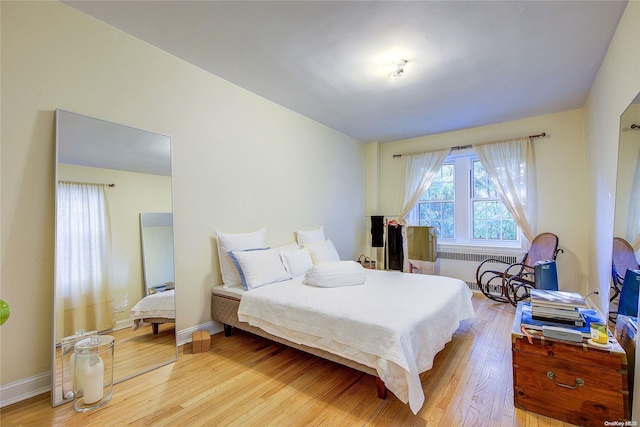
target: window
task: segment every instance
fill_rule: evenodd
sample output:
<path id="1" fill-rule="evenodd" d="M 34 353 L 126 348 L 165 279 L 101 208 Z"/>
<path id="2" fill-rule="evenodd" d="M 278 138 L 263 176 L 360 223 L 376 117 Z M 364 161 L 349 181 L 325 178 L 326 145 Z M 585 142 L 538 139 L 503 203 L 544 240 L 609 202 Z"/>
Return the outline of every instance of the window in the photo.
<path id="1" fill-rule="evenodd" d="M 486 240 L 509 241 L 515 241 L 517 237 L 517 230 L 515 222 L 499 198 L 498 194 L 493 184 L 490 180 L 484 168 L 479 160 L 473 158 L 472 163 L 472 189 L 471 202 L 472 206 L 471 210 L 473 234 L 472 235 L 474 240 L 482 239 Z"/>
<path id="2" fill-rule="evenodd" d="M 418 205 L 419 213 L 419 225 L 430 225 L 436 227 L 438 235 L 444 238 L 454 238 L 455 234 L 454 211 L 455 198 L 454 177 L 454 163 L 446 163 L 441 166 L 439 172 L 434 178 L 429 188 L 423 195 Z"/>
<path id="3" fill-rule="evenodd" d="M 496 190 L 476 155 L 468 149 L 448 156 L 430 186 L 408 216 L 408 221 L 412 224 L 432 226 L 436 228 L 440 244 L 473 245 L 521 248 L 520 232 L 515 222 L 501 201 Z"/>

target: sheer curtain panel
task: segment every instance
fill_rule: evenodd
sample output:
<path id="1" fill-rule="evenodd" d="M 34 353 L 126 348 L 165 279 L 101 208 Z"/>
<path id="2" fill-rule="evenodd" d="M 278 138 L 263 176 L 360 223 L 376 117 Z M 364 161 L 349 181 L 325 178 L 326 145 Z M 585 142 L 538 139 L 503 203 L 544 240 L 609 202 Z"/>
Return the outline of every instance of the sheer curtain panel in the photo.
<path id="1" fill-rule="evenodd" d="M 57 194 L 56 236 L 56 278 L 58 286 L 56 288 L 57 313 L 61 313 L 56 320 L 57 339 L 71 335 L 78 329 L 102 331 L 113 327 L 113 305 L 111 293 L 111 243 L 110 224 L 105 185 L 59 182 Z"/>
<path id="2" fill-rule="evenodd" d="M 536 195 L 535 186 L 535 177 L 530 138 L 526 137 L 520 139 L 491 143 L 487 143 L 473 146 L 480 160 L 496 189 L 501 200 L 527 239 L 531 242 L 535 236 L 535 199 Z"/>
<path id="3" fill-rule="evenodd" d="M 450 149 L 408 155 L 404 158 L 405 162 L 405 174 L 403 188 L 403 200 L 398 221 L 401 224 L 406 224 L 407 217 L 413 208 L 420 199 L 423 193 L 428 189 L 431 182 L 439 170 L 449 153 Z M 402 228 L 404 261 L 403 266 L 403 272 L 410 272 L 410 266 L 408 255 L 406 227 Z"/>
<path id="4" fill-rule="evenodd" d="M 407 216 L 420 199 L 422 195 L 428 188 L 450 151 L 448 148 L 444 150 L 414 154 L 403 156 L 405 161 L 405 173 L 403 187 L 403 198 L 399 216 L 398 222 L 402 223 L 406 221 Z"/>

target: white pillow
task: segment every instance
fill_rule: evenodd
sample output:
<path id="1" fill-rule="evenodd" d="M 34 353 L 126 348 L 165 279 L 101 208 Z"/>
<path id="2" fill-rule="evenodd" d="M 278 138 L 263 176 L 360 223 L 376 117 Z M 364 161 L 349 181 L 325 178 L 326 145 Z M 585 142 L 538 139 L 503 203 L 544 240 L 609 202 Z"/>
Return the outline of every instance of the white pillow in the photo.
<path id="1" fill-rule="evenodd" d="M 284 267 L 277 252 L 272 248 L 239 251 L 235 250 L 230 253 L 241 278 L 243 289 L 250 290 L 265 285 L 290 279 L 291 277 Z"/>
<path id="2" fill-rule="evenodd" d="M 299 245 L 303 245 L 309 243 L 317 242 L 325 240 L 325 236 L 323 226 L 320 226 L 317 230 L 313 230 L 305 231 L 297 230 L 296 233 L 297 237 L 297 241 Z"/>
<path id="3" fill-rule="evenodd" d="M 307 249 L 302 248 L 291 251 L 284 251 L 280 253 L 281 260 L 291 277 L 297 277 L 305 274 L 308 269 L 314 265 Z"/>
<path id="4" fill-rule="evenodd" d="M 293 251 L 297 250 L 301 248 L 301 246 L 296 243 L 291 243 L 286 245 L 280 246 L 273 248 L 275 250 L 280 254 L 283 252 L 288 251 Z"/>
<path id="5" fill-rule="evenodd" d="M 308 243 L 303 246 L 310 252 L 311 257 L 314 264 L 318 264 L 326 262 L 340 261 L 340 258 L 331 240 L 328 240 L 320 242 Z"/>
<path id="6" fill-rule="evenodd" d="M 338 287 L 360 285 L 364 284 L 366 280 L 364 268 L 358 263 L 354 261 L 338 261 L 336 262 L 328 262 L 313 266 L 307 272 L 305 276 L 304 283 L 311 286 L 322 287 Z"/>
<path id="7" fill-rule="evenodd" d="M 241 279 L 232 259 L 228 253 L 234 250 L 242 250 L 256 248 L 265 248 L 266 227 L 256 232 L 239 234 L 233 234 L 216 232 L 220 266 L 224 287 L 226 288 L 234 286 L 242 286 Z"/>

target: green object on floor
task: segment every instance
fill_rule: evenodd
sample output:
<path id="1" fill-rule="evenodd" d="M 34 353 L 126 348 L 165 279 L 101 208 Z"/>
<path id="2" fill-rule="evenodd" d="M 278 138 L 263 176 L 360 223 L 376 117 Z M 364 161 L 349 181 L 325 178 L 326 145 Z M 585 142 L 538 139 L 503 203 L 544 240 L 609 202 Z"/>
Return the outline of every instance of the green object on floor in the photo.
<path id="1" fill-rule="evenodd" d="M 4 324 L 7 319 L 9 318 L 10 314 L 10 307 L 8 303 L 4 300 L 0 298 L 0 325 Z"/>

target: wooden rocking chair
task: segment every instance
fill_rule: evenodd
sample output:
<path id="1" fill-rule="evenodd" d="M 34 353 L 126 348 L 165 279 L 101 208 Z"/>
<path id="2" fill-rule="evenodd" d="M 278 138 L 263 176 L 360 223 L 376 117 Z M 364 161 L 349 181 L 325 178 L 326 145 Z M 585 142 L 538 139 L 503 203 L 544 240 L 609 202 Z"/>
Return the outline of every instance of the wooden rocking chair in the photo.
<path id="1" fill-rule="evenodd" d="M 498 302 L 509 303 L 516 306 L 517 302 L 528 298 L 530 289 L 535 288 L 534 266 L 538 261 L 555 260 L 559 252 L 564 252 L 558 248 L 558 237 L 551 233 L 542 233 L 535 237 L 529 250 L 520 262 L 511 264 L 494 258 L 485 259 L 478 267 L 476 273 L 477 285 L 484 295 L 488 298 Z M 503 270 L 500 266 L 506 266 Z"/>
<path id="2" fill-rule="evenodd" d="M 612 283 L 610 289 L 610 297 L 609 301 L 612 302 L 618 298 L 622 291 L 624 279 L 628 269 L 640 269 L 640 266 L 636 258 L 635 253 L 631 245 L 624 238 L 615 237 L 613 240 L 612 265 Z M 609 319 L 614 323 L 617 321 L 617 311 L 610 310 L 609 315 Z"/>

